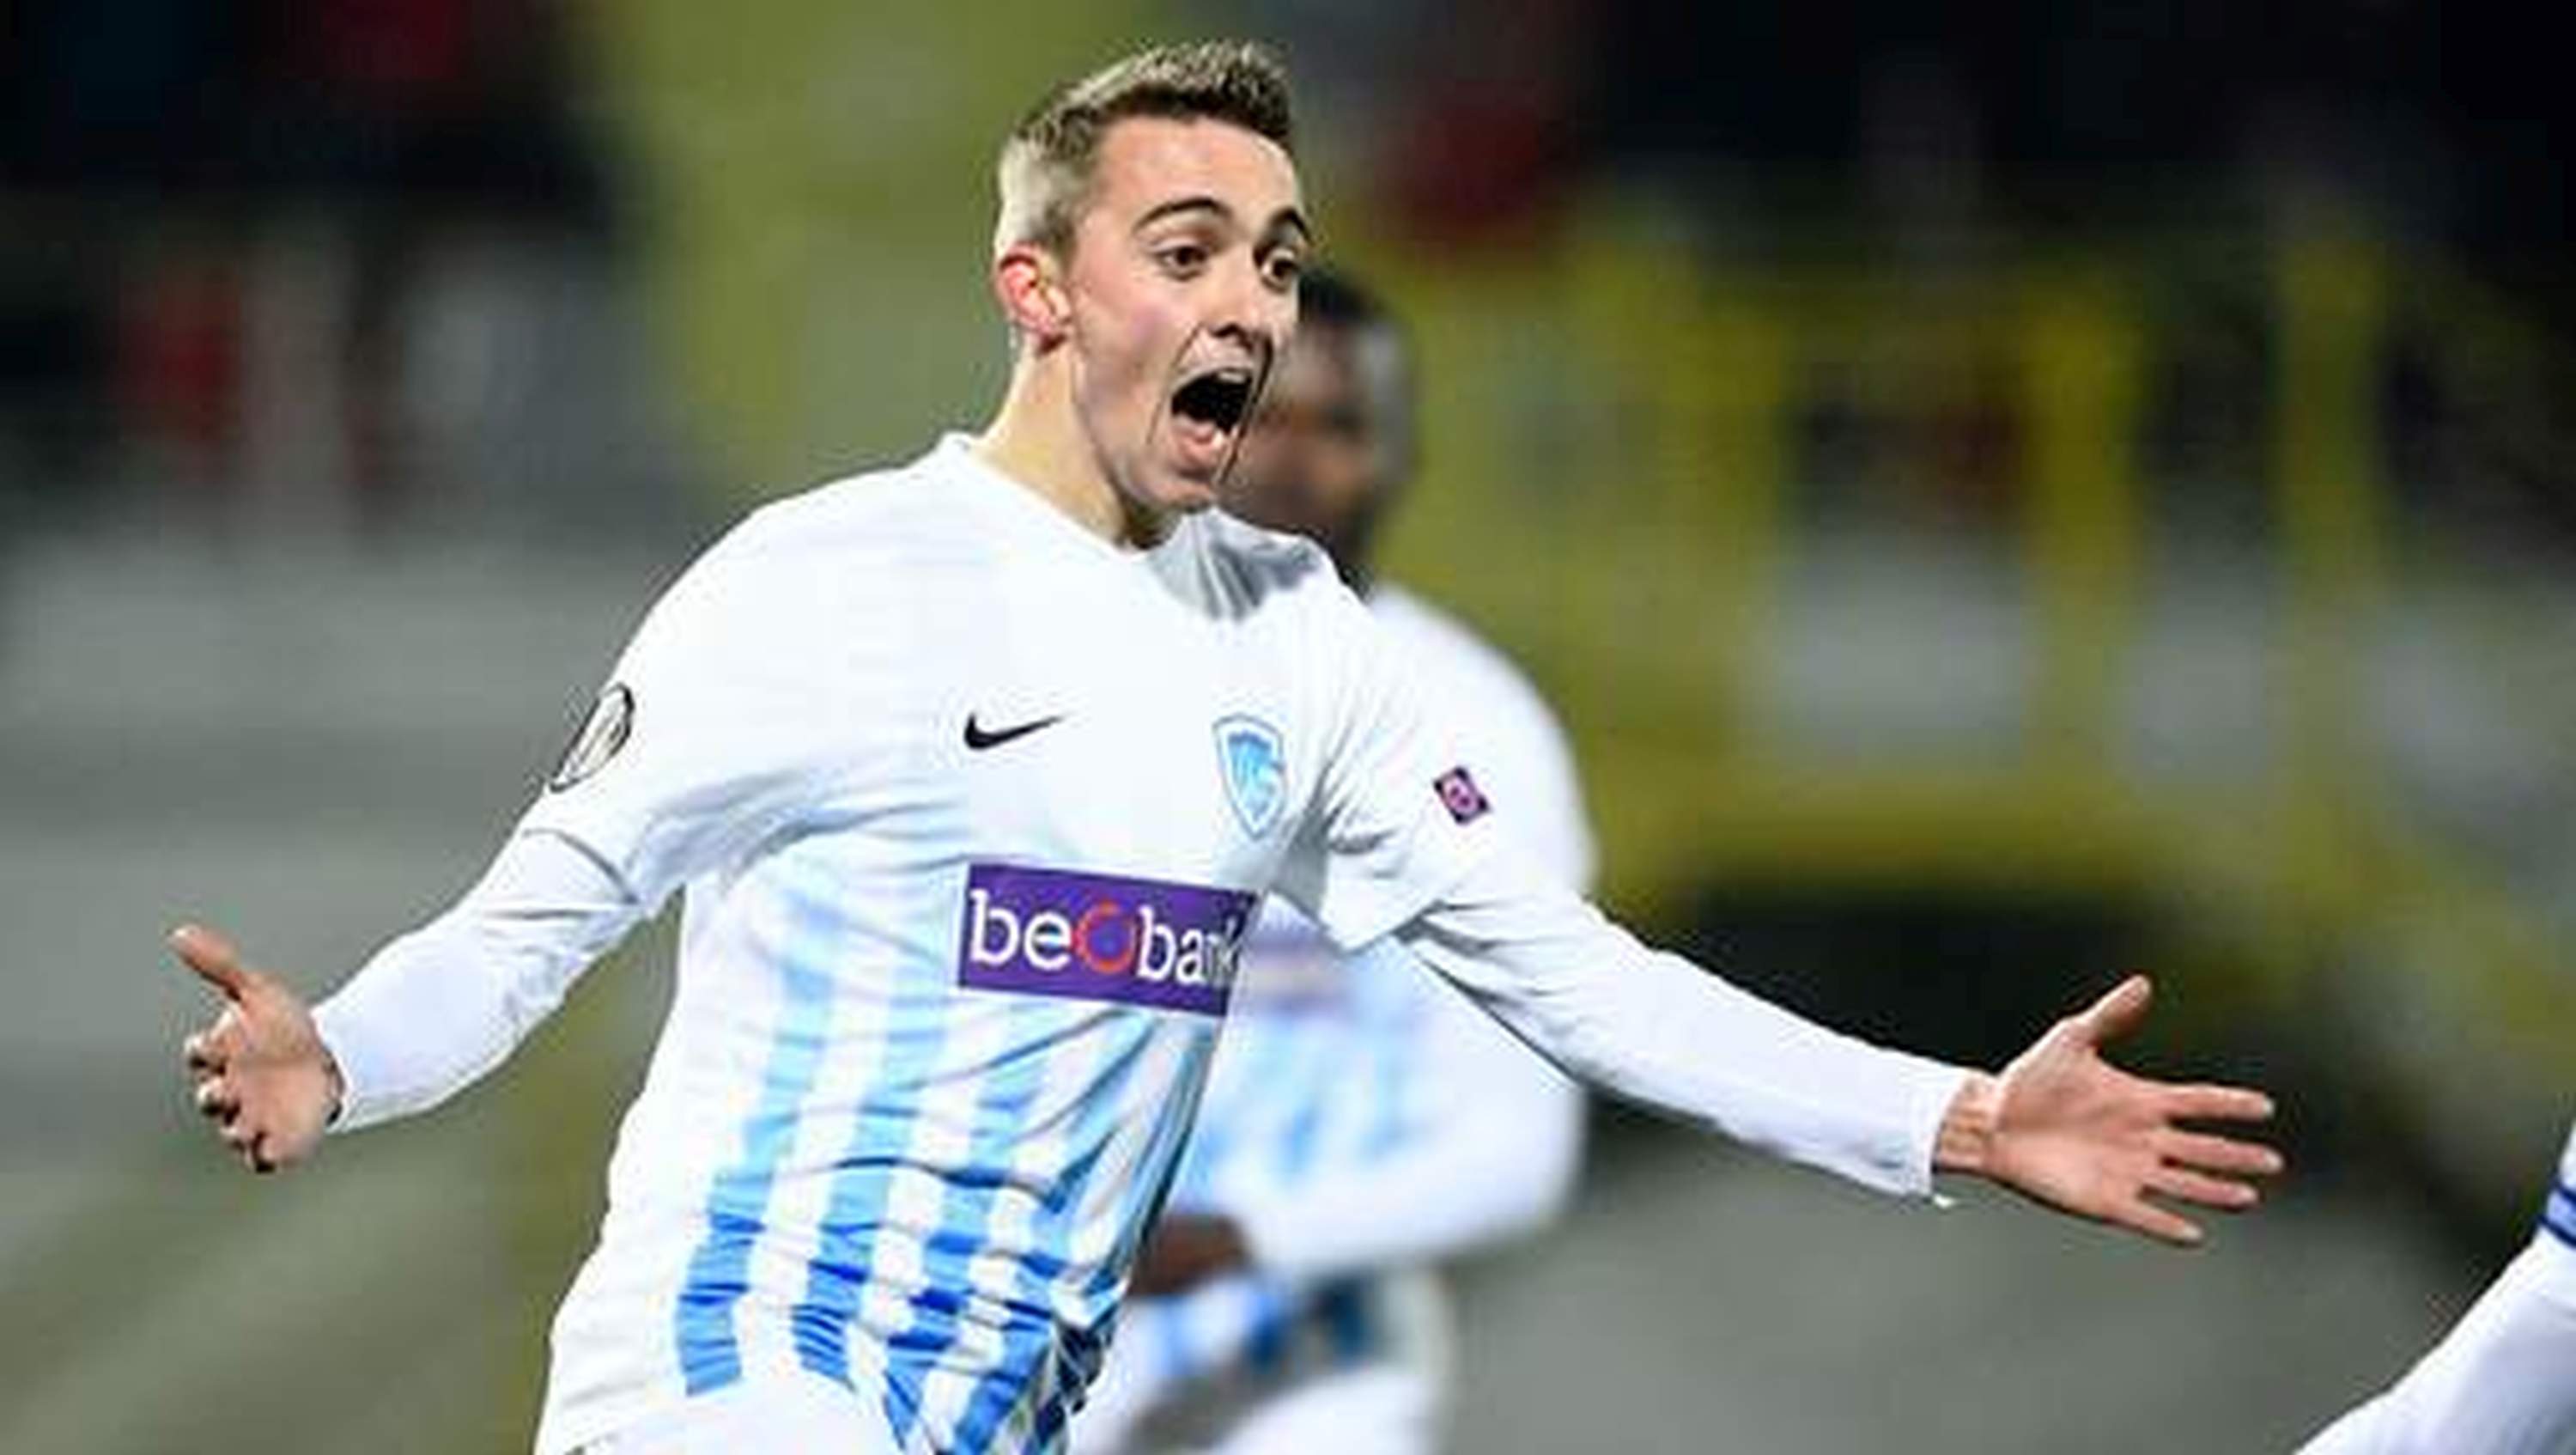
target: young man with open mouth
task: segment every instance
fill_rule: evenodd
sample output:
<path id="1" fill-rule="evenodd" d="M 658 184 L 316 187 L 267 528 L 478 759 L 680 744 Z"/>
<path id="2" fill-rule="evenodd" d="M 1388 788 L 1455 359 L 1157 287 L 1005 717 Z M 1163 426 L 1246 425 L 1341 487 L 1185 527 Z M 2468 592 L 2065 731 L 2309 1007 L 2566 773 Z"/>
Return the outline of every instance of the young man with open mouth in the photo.
<path id="1" fill-rule="evenodd" d="M 1834 1036 L 1639 944 L 1511 850 L 1508 820 L 1320 551 L 1208 510 L 1296 314 L 1296 281 L 1312 239 L 1292 159 L 1285 76 L 1258 48 L 1219 43 L 1145 51 L 1048 97 L 1004 145 L 991 285 L 1016 337 L 1011 383 L 992 422 L 901 467 L 836 483 L 762 509 L 701 558 L 651 611 L 558 772 L 480 881 L 447 914 L 389 945 L 314 1012 L 207 929 L 179 930 L 174 948 L 228 1003 L 186 1047 L 199 1106 L 255 1169 L 299 1161 L 323 1135 L 428 1107 L 498 1062 L 592 959 L 685 888 L 678 988 L 648 1076 L 621 1128 L 599 1240 L 558 1313 L 540 1451 L 1054 1449 L 1099 1362 L 1138 1241 L 1170 1177 L 1260 894 L 1281 892 L 1347 947 L 1390 937 L 1566 1068 L 1602 1087 L 1894 1194 L 1925 1196 L 1936 1167 L 1982 1175 L 2063 1209 L 2181 1242 L 2198 1230 L 2148 1195 L 2239 1209 L 2274 1155 L 2179 1123 L 2267 1116 L 2259 1094 L 2131 1078 L 2094 1052 L 2144 1010 L 2137 980 L 2054 1028 L 2000 1076 L 1945 1066 Z"/>

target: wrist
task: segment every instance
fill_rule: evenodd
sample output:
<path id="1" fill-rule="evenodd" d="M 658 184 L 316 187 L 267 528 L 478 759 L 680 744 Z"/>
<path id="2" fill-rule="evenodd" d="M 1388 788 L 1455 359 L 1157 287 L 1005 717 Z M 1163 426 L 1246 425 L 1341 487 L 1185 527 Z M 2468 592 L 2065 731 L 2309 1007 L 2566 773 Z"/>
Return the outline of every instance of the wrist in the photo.
<path id="1" fill-rule="evenodd" d="M 322 1081 L 326 1101 L 321 1126 L 326 1131 L 339 1130 L 355 1111 L 364 1111 L 363 1087 L 354 1099 L 347 1067 L 354 1062 L 363 1073 L 366 1062 L 363 1045 L 353 1041 L 351 1030 L 340 1017 L 336 998 L 312 1007 L 308 1026 Z"/>
<path id="2" fill-rule="evenodd" d="M 335 1127 L 342 1118 L 346 1099 L 346 1083 L 336 1058 L 325 1044 L 321 1054 L 327 1097 L 327 1104 L 322 1124 L 325 1130 Z"/>
<path id="3" fill-rule="evenodd" d="M 2000 1099 L 2000 1082 L 1991 1074 L 1973 1071 L 1958 1089 L 1944 1115 L 1936 1137 L 1933 1160 L 1936 1171 L 1983 1176 L 1990 1167 Z"/>

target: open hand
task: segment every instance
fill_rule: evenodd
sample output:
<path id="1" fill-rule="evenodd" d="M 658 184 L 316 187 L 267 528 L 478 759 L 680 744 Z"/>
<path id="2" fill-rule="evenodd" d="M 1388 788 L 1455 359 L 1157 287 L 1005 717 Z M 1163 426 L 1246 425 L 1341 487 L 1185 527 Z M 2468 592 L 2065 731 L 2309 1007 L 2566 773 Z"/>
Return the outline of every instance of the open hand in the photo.
<path id="1" fill-rule="evenodd" d="M 339 1104 L 342 1088 L 339 1073 L 303 1001 L 271 976 L 244 966 L 232 944 L 210 930 L 190 924 L 172 932 L 169 946 L 185 965 L 223 998 L 223 1009 L 210 1026 L 185 1038 L 182 1055 L 194 1082 L 194 1106 L 218 1126 L 223 1141 L 253 1170 L 265 1174 L 309 1156 Z"/>
<path id="2" fill-rule="evenodd" d="M 2283 1165 L 2279 1154 L 2266 1145 L 2189 1129 L 2186 1121 L 2262 1121 L 2272 1116 L 2272 1102 L 2259 1092 L 2235 1087 L 2165 1083 L 2130 1075 L 2102 1059 L 2098 1048 L 2141 1022 L 2152 994 L 2148 980 L 2134 975 L 2084 1011 L 2059 1022 L 1996 1077 L 1978 1075 L 1961 1091 L 1943 1124 L 1935 1164 L 1983 1176 L 2045 1205 L 2184 1246 L 2201 1241 L 2201 1227 L 2148 1197 L 2230 1211 L 2250 1208 L 2260 1197 L 2250 1178 L 2277 1173 Z"/>

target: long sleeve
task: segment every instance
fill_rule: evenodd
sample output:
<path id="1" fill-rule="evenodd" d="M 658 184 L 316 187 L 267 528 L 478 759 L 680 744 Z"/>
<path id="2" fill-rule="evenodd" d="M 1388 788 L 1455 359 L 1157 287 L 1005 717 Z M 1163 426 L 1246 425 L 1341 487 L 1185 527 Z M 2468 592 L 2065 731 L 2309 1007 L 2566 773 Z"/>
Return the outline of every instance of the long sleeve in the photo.
<path id="1" fill-rule="evenodd" d="M 432 1107 L 491 1069 L 558 1004 L 575 977 L 633 927 L 646 911 L 592 855 L 558 835 L 534 830 L 512 837 L 476 884 L 453 907 L 417 930 L 389 942 L 314 1012 L 318 1027 L 342 1074 L 345 1095 L 336 1129 L 354 1129 Z"/>
<path id="2" fill-rule="evenodd" d="M 843 672 L 775 623 L 826 617 L 832 578 L 775 548 L 782 533 L 765 513 L 739 527 L 688 569 L 647 615 L 565 760 L 481 880 L 439 919 L 388 944 L 316 1012 L 346 1085 L 339 1128 L 353 1128 L 430 1107 L 492 1068 L 556 1005 L 579 972 L 689 881 L 725 866 L 849 776 Z"/>
<path id="3" fill-rule="evenodd" d="M 2547 1198 L 2533 1239 L 2443 1339 L 2394 1385 L 2344 1415 L 2302 1447 L 2300 1455 L 2559 1455 L 2576 1447 L 2576 1133 L 2571 1133 L 2557 1182 Z"/>
<path id="4" fill-rule="evenodd" d="M 1604 1090 L 1707 1127 L 1771 1153 L 1892 1194 L 1920 1196 L 1930 1193 L 1932 1151 L 1941 1121 L 1967 1075 L 1966 1071 L 1834 1033 L 1737 989 L 1680 957 L 1651 950 L 1507 849 L 1486 855 L 1454 886 L 1396 932 L 1402 944 L 1560 1067 Z"/>

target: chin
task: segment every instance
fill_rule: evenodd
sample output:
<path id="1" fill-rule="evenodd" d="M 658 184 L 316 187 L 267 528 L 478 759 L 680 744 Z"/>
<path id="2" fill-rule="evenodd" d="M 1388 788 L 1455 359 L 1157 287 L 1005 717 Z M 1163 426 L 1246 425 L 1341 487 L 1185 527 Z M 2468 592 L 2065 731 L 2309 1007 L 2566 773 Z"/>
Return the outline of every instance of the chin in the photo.
<path id="1" fill-rule="evenodd" d="M 1158 542 L 1179 519 L 1197 514 L 1218 503 L 1214 486 L 1159 470 L 1119 487 L 1118 493 L 1128 520 L 1131 537 L 1145 543 Z"/>
<path id="2" fill-rule="evenodd" d="M 1187 476 L 1174 474 L 1157 483 L 1152 502 L 1156 509 L 1176 514 L 1194 514 L 1220 504 L 1218 480 L 1200 480 Z"/>

